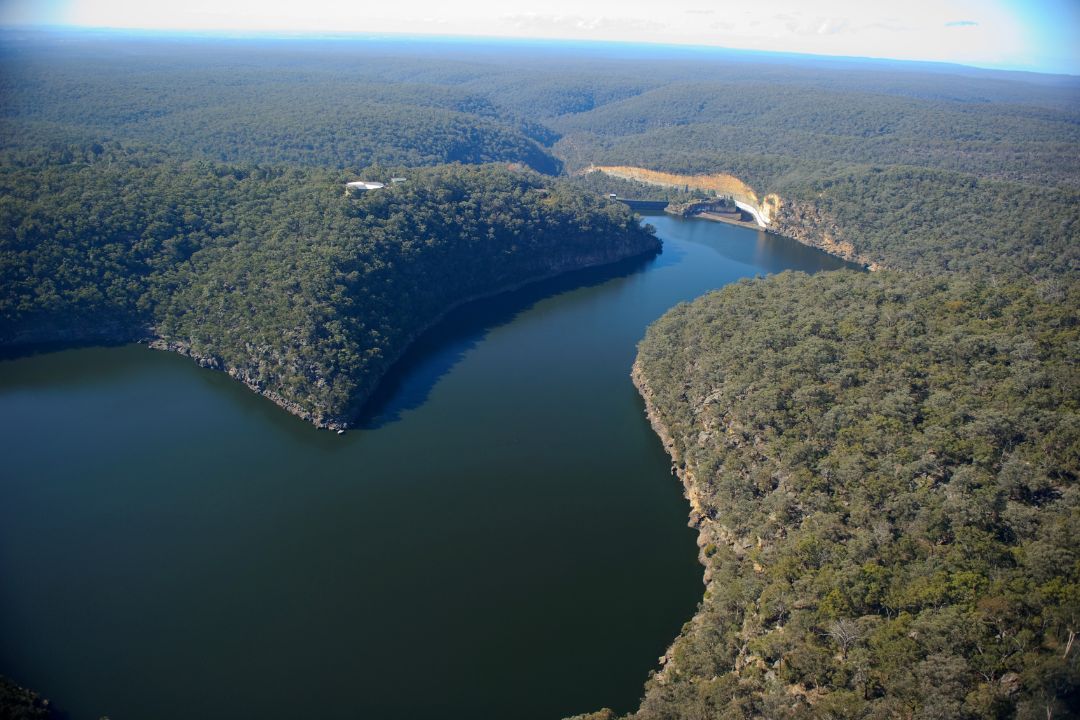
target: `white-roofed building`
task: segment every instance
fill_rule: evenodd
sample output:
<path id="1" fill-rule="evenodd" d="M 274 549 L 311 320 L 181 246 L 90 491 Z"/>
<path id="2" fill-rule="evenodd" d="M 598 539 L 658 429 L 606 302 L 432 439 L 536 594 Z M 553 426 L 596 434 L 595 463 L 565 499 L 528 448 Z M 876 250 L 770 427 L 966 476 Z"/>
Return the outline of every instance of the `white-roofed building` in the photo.
<path id="1" fill-rule="evenodd" d="M 379 189 L 385 187 L 384 183 L 372 181 L 361 181 L 363 180 L 346 183 L 346 193 L 358 194 L 371 190 Z"/>

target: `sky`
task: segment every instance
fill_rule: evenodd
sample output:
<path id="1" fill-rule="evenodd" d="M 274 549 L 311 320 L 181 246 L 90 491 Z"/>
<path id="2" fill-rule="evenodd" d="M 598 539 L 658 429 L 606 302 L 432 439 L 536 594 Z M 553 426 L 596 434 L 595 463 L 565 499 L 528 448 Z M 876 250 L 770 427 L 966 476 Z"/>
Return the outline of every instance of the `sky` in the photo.
<path id="1" fill-rule="evenodd" d="M 544 39 L 595 40 L 717 46 L 738 49 L 949 62 L 988 67 L 1080 75 L 1080 0 L 905 0 L 899 3 L 876 0 L 551 0 L 303 0 L 0 0 L 0 26 L 59 25 L 137 29 L 293 33 L 345 32 L 426 34 Z"/>

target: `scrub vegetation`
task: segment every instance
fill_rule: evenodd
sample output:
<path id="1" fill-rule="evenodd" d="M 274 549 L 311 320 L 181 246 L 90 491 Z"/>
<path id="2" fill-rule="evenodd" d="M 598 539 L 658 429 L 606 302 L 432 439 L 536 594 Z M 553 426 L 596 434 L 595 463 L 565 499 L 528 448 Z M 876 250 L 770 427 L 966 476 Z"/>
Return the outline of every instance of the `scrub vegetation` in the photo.
<path id="1" fill-rule="evenodd" d="M 695 505 L 708 587 L 698 613 L 669 652 L 667 666 L 651 680 L 639 717 L 957 718 L 1066 716 L 1076 710 L 1077 662 L 1070 644 L 1080 618 L 1080 564 L 1075 541 L 1080 512 L 1080 452 L 1077 287 L 987 282 L 960 275 L 921 278 L 887 270 L 871 274 L 836 272 L 810 277 L 794 273 L 740 283 L 673 310 L 651 328 L 640 350 L 637 376 Z"/>
<path id="2" fill-rule="evenodd" d="M 546 275 L 654 250 L 658 241 L 606 193 L 662 200 L 688 200 L 694 192 L 578 173 L 593 165 L 642 167 L 675 174 L 727 174 L 779 203 L 772 230 L 884 271 L 782 275 L 743 282 L 674 309 L 649 330 L 634 375 L 684 482 L 700 535 L 707 589 L 698 610 L 649 678 L 636 718 L 1052 718 L 1080 715 L 1080 649 L 1072 642 L 1080 626 L 1078 350 L 1080 240 L 1080 82 L 1073 78 L 851 60 L 795 60 L 744 55 L 538 49 L 527 46 L 403 45 L 381 40 L 269 41 L 37 35 L 6 32 L 0 50 L 0 344 L 148 339 L 222 369 L 317 424 L 342 427 L 411 338 L 456 303 Z M 345 181 L 406 179 L 353 198 L 343 192 Z"/>

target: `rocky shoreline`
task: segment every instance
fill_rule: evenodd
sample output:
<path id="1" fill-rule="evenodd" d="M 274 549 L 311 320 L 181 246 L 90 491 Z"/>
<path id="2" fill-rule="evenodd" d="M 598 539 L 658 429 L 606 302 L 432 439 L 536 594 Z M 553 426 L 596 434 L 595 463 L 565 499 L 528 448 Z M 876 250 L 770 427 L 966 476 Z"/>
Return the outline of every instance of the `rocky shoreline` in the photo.
<path id="1" fill-rule="evenodd" d="M 184 338 L 164 336 L 156 329 L 109 321 L 97 326 L 88 320 L 65 324 L 47 323 L 12 333 L 1 346 L 6 354 L 17 355 L 22 352 L 35 352 L 39 349 L 57 350 L 93 344 L 116 345 L 134 342 L 147 345 L 151 349 L 173 352 L 189 358 L 202 367 L 223 372 L 286 411 L 322 429 L 341 431 L 348 429 L 384 377 L 419 337 L 443 320 L 452 311 L 471 302 L 492 297 L 568 273 L 653 255 L 661 250 L 661 242 L 652 235 L 648 241 L 642 242 L 628 238 L 626 242 L 598 249 L 588 254 L 550 258 L 541 271 L 525 279 L 504 283 L 488 291 L 473 294 L 450 303 L 441 312 L 410 334 L 380 370 L 370 376 L 345 412 L 335 414 L 307 407 L 276 392 L 270 379 L 257 376 L 244 368 L 229 364 L 217 354 L 197 350 Z"/>
<path id="2" fill-rule="evenodd" d="M 707 587 L 710 580 L 706 558 L 706 548 L 713 540 L 709 521 L 705 513 L 702 500 L 695 477 L 679 453 L 672 435 L 661 419 L 660 414 L 653 400 L 655 394 L 648 383 L 639 359 L 634 362 L 630 377 L 644 403 L 646 416 L 672 462 L 671 473 L 679 479 L 683 487 L 684 495 L 690 505 L 689 526 L 697 529 L 698 560 L 705 569 L 703 576 L 703 584 Z M 662 668 L 657 673 L 656 682 L 663 684 L 669 668 L 668 660 L 673 656 L 674 645 L 681 636 L 681 632 L 658 660 Z M 689 622 L 694 623 L 697 619 L 697 612 Z"/>
<path id="3" fill-rule="evenodd" d="M 726 547 L 734 557 L 742 559 L 755 544 L 750 538 L 740 537 L 708 516 L 698 480 L 679 451 L 672 434 L 665 424 L 653 399 L 655 394 L 649 385 L 639 358 L 634 363 L 631 373 L 631 379 L 645 405 L 645 414 L 672 461 L 671 473 L 681 481 L 686 499 L 690 505 L 688 525 L 697 530 L 698 560 L 703 567 L 703 584 L 707 595 L 713 579 L 708 558 L 719 547 Z M 654 682 L 662 686 L 668 682 L 672 672 L 677 672 L 668 661 L 674 656 L 677 643 L 687 634 L 685 627 L 658 660 L 661 667 L 656 674 Z M 687 624 L 700 624 L 700 609 L 691 618 Z M 746 649 L 739 656 L 739 664 L 745 660 Z"/>
<path id="4" fill-rule="evenodd" d="M 225 372 L 232 378 L 241 382 L 254 392 L 268 399 L 286 411 L 321 428 L 335 430 L 344 429 L 348 426 L 342 421 L 311 412 L 298 404 L 283 397 L 269 388 L 261 381 L 240 368 L 225 365 L 221 358 L 211 355 L 204 355 L 193 350 L 189 344 L 183 341 L 167 340 L 159 337 L 149 341 L 147 345 L 152 349 L 170 351 L 192 359 L 201 367 Z"/>
<path id="5" fill-rule="evenodd" d="M 708 546 L 722 543 L 729 547 L 735 555 L 743 555 L 748 545 L 725 528 L 717 526 L 707 515 L 697 481 L 678 449 L 671 433 L 664 423 L 654 400 L 655 394 L 648 383 L 640 359 L 635 359 L 630 376 L 633 383 L 644 403 L 646 417 L 672 461 L 671 472 L 683 485 L 683 493 L 690 506 L 688 525 L 697 530 L 698 559 L 703 568 L 703 584 L 707 589 L 711 580 L 706 554 Z M 834 240 L 835 227 L 823 222 L 823 218 L 811 206 L 784 202 L 772 228 L 767 231 L 799 242 L 845 260 L 863 265 L 870 271 L 882 269 L 881 265 L 858 254 L 850 243 Z M 680 633 L 659 659 L 660 668 L 654 677 L 657 685 L 665 685 L 672 671 L 669 661 L 673 656 L 675 646 L 684 633 Z M 702 218 L 760 230 L 756 224 L 737 221 L 724 217 L 715 216 Z M 699 612 L 695 613 L 688 622 L 693 624 L 699 622 Z M 823 223 L 819 231 L 811 222 L 813 218 Z"/>
<path id="6" fill-rule="evenodd" d="M 348 428 L 383 378 L 420 336 L 442 321 L 450 312 L 466 304 L 508 292 L 570 272 L 612 264 L 659 251 L 661 243 L 655 239 L 652 247 L 619 254 L 599 253 L 583 258 L 563 259 L 552 264 L 545 272 L 522 281 L 509 283 L 487 292 L 475 294 L 454 302 L 408 337 L 379 373 L 372 377 L 344 414 L 333 414 L 307 408 L 275 391 L 265 378 L 258 377 L 243 368 L 229 365 L 219 356 L 198 352 L 185 339 L 163 337 L 151 329 L 132 330 L 114 322 L 100 328 L 89 327 L 36 329 L 32 336 L 20 337 L 18 342 L 7 344 L 9 348 L 36 345 L 69 345 L 99 342 L 110 344 L 129 342 L 145 343 L 151 349 L 170 351 L 188 357 L 202 367 L 223 372 L 286 411 L 322 429 L 342 432 Z M 880 265 L 856 253 L 852 244 L 834 239 L 833 226 L 809 205 L 783 202 L 772 232 L 846 260 L 864 265 L 871 271 L 879 269 Z M 759 230 L 754 223 L 709 214 L 706 219 Z M 672 448 L 670 436 L 665 435 L 650 409 L 650 421 L 670 452 Z M 640 373 L 635 369 L 635 384 L 645 398 L 646 394 Z M 690 482 L 684 477 L 685 469 L 676 468 L 690 497 Z"/>
<path id="7" fill-rule="evenodd" d="M 842 232 L 836 222 L 809 202 L 785 200 L 780 206 L 770 231 L 845 260 L 859 264 L 871 271 L 884 270 L 884 265 L 857 252 L 852 243 L 841 239 Z"/>
<path id="8" fill-rule="evenodd" d="M 419 337 L 443 320 L 449 313 L 466 304 L 516 290 L 522 287 L 556 277 L 570 272 L 608 265 L 654 254 L 660 250 L 660 242 L 654 238 L 653 246 L 632 253 L 615 255 L 599 254 L 556 263 L 546 272 L 521 281 L 504 284 L 493 290 L 468 296 L 449 305 L 435 317 L 415 331 L 389 360 L 382 371 L 370 378 L 366 385 L 368 390 L 357 396 L 346 413 L 336 415 L 312 411 L 282 396 L 267 385 L 266 381 L 250 374 L 242 368 L 227 365 L 220 357 L 196 352 L 186 341 L 156 337 L 146 342 L 151 349 L 170 351 L 190 358 L 203 367 L 224 372 L 256 393 L 266 398 L 288 412 L 322 429 L 341 431 L 349 429 L 356 416 L 385 376 L 408 350 Z"/>

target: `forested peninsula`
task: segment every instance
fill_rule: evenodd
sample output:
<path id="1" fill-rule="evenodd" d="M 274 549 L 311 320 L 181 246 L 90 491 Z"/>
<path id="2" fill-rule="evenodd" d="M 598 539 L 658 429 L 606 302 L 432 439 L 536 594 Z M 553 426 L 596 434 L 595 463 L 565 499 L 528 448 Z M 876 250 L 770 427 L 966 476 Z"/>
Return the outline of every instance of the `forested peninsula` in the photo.
<path id="1" fill-rule="evenodd" d="M 1040 717 L 1066 709 L 1077 680 L 1070 644 L 1076 625 L 1080 580 L 1074 533 L 1080 518 L 1078 408 L 1076 291 L 944 277 L 920 279 L 889 270 L 871 275 L 842 272 L 809 277 L 795 273 L 740 283 L 673 310 L 649 330 L 633 375 L 689 497 L 706 571 L 706 593 L 698 612 L 666 655 L 666 665 L 650 682 L 639 717 Z"/>
<path id="2" fill-rule="evenodd" d="M 45 162 L 5 168 L 0 174 L 0 270 L 10 289 L 0 301 L 0 344 L 142 340 L 191 356 L 205 366 L 223 370 L 286 409 L 322 427 L 346 428 L 388 367 L 421 331 L 458 303 L 562 272 L 656 251 L 660 244 L 623 206 L 521 168 L 453 165 L 407 171 L 367 168 L 363 176 L 386 178 L 401 171 L 406 180 L 356 197 L 343 192 L 348 173 L 289 167 L 175 161 L 132 153 L 122 147 L 88 147 L 74 154 L 70 162 Z"/>

